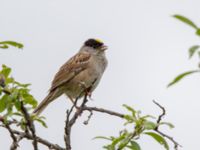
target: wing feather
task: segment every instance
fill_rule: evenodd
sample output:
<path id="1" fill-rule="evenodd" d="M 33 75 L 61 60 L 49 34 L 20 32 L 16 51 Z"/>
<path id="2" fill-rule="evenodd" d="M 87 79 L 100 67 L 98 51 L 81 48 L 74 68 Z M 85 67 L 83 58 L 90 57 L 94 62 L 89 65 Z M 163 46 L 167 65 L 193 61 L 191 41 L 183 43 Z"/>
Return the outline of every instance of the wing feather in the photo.
<path id="1" fill-rule="evenodd" d="M 65 84 L 74 78 L 74 77 L 87 68 L 88 63 L 91 56 L 89 53 L 82 52 L 82 53 L 79 52 L 65 63 L 60 69 L 55 76 L 53 82 L 52 80 L 52 85 L 50 89 L 50 91 L 52 91 L 56 89 L 58 87 L 63 86 L 61 85 Z"/>

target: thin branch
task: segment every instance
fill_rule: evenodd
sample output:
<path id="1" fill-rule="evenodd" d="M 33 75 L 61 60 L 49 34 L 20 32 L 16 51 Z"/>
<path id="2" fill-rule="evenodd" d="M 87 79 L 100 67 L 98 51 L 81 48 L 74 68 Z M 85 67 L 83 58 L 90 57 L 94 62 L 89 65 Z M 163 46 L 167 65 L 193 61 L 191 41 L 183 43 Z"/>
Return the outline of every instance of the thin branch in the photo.
<path id="1" fill-rule="evenodd" d="M 93 114 L 93 112 L 91 110 L 90 113 L 88 116 L 87 121 L 86 119 L 83 123 L 85 124 L 83 125 L 88 125 L 89 122 Z"/>
<path id="2" fill-rule="evenodd" d="M 7 128 L 7 130 L 8 130 L 13 141 L 12 146 L 11 144 L 10 150 L 17 150 L 18 144 L 17 138 L 12 131 L 13 130 L 9 127 L 11 126 L 5 123 L 3 124 L 5 124 L 5 128 Z"/>
<path id="3" fill-rule="evenodd" d="M 162 112 L 159 116 L 157 120 L 157 124 L 159 124 L 164 116 L 165 116 L 166 112 L 165 108 L 159 104 L 159 103 L 154 100 L 153 99 L 153 103 L 157 105 L 162 111 Z M 157 126 L 156 128 L 157 130 L 159 126 Z"/>
<path id="4" fill-rule="evenodd" d="M 32 120 L 31 119 L 29 114 L 23 104 L 23 102 L 21 102 L 21 110 L 24 115 L 24 117 L 26 121 L 27 125 L 31 132 L 33 137 L 33 144 L 34 150 L 38 150 L 38 146 L 37 142 L 36 135 L 35 127 Z"/>
<path id="5" fill-rule="evenodd" d="M 177 150 L 178 150 L 178 147 L 182 147 L 178 142 L 173 139 L 173 137 L 167 135 L 159 130 L 155 130 L 155 132 L 156 132 L 163 136 L 164 137 L 165 137 L 169 140 L 174 143 L 174 149 Z"/>
<path id="6" fill-rule="evenodd" d="M 67 118 L 65 122 L 65 130 L 64 139 L 66 147 L 66 149 L 70 149 L 69 150 L 71 149 L 71 137 L 70 139 L 71 135 L 71 126 L 69 125 L 70 119 L 71 113 L 72 115 L 73 110 L 76 106 L 77 104 L 78 98 L 77 98 L 74 103 L 70 109 L 71 110 L 67 110 L 66 114 L 67 112 Z"/>
<path id="7" fill-rule="evenodd" d="M 84 111 L 83 107 L 84 107 L 88 100 L 87 99 L 87 95 L 86 93 L 83 99 L 83 103 L 82 101 L 80 108 L 79 106 L 74 114 L 71 118 L 70 120 L 71 113 L 72 115 L 73 110 L 76 106 L 77 102 L 79 98 L 79 97 L 76 99 L 73 105 L 70 110 L 67 110 L 67 117 L 65 125 L 65 132 L 64 139 L 66 147 L 66 150 L 71 150 L 71 129 L 74 124 L 78 118 L 82 113 Z"/>
<path id="8" fill-rule="evenodd" d="M 6 128 L 9 132 L 10 133 L 10 137 L 11 137 L 13 142 L 10 148 L 10 150 L 16 150 L 18 146 L 18 143 L 17 138 L 12 131 L 12 130 L 9 123 L 5 122 L 4 118 L 1 116 L 0 117 L 0 122 L 2 122 L 1 128 L 2 127 Z"/>
<path id="9" fill-rule="evenodd" d="M 36 138 L 37 142 L 42 144 L 46 146 L 50 149 L 61 150 L 65 150 L 67 149 L 63 148 L 60 146 L 56 144 L 54 144 L 40 137 L 36 136 Z M 25 138 L 29 140 L 33 140 L 34 139 L 33 135 L 32 135 L 29 133 L 21 132 L 16 130 L 12 130 L 12 134 L 13 133 L 20 136 Z"/>
<path id="10" fill-rule="evenodd" d="M 108 110 L 103 108 L 91 107 L 85 106 L 81 109 L 86 110 L 87 110 L 91 112 L 92 111 L 101 112 L 99 113 L 104 113 L 115 116 L 122 118 L 124 118 L 125 115 L 114 111 Z"/>
<path id="11" fill-rule="evenodd" d="M 178 150 L 178 147 L 182 147 L 178 142 L 173 139 L 174 138 L 164 133 L 159 130 L 159 124 L 162 120 L 162 118 L 166 115 L 166 111 L 164 107 L 159 104 L 159 103 L 154 100 L 153 99 L 153 103 L 157 105 L 162 111 L 162 112 L 158 117 L 157 122 L 158 126 L 153 130 L 158 133 L 164 137 L 165 137 L 173 143 L 174 143 L 174 149 L 177 150 Z"/>
<path id="12" fill-rule="evenodd" d="M 12 131 L 11 127 L 10 129 L 10 124 L 6 123 L 3 117 L 1 116 L 0 115 L 0 120 L 2 123 L 1 127 L 2 127 L 6 128 L 9 132 L 10 133 L 10 137 L 11 137 L 13 142 L 11 146 L 10 145 L 10 150 L 16 150 L 18 146 L 17 138 L 16 137 Z"/>

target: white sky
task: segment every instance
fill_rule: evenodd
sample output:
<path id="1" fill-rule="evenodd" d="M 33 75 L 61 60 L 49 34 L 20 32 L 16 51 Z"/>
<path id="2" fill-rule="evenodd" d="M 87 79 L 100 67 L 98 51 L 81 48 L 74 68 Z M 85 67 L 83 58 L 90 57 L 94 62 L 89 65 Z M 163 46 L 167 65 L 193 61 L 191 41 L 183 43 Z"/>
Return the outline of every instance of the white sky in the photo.
<path id="1" fill-rule="evenodd" d="M 15 1 L 9 0 L 0 0 L 0 36 L 1 40 L 13 40 L 24 43 L 25 46 L 23 50 L 18 50 L 14 48 L 0 51 L 0 64 L 3 63 L 13 68 L 13 75 L 19 82 L 32 83 L 32 94 L 40 101 L 44 98 L 50 86 L 51 81 L 60 66 L 70 57 L 79 50 L 80 47 L 85 40 L 92 37 L 102 39 L 109 47 L 107 54 L 109 65 L 98 88 L 94 92 L 93 97 L 94 101 L 90 102 L 90 105 L 106 108 L 121 112 L 125 112 L 121 105 L 125 103 L 141 110 L 145 114 L 159 115 L 160 111 L 151 101 L 155 99 L 166 108 L 167 112 L 166 121 L 172 122 L 176 128 L 172 130 L 164 130 L 170 135 L 174 137 L 179 143 L 183 145 L 183 150 L 193 150 L 200 146 L 199 139 L 200 139 L 199 128 L 200 124 L 199 93 L 199 85 L 200 79 L 198 74 L 187 78 L 180 83 L 168 89 L 165 86 L 179 73 L 196 68 L 198 58 L 188 61 L 187 49 L 191 46 L 199 43 L 199 38 L 194 35 L 194 31 L 189 27 L 171 17 L 174 14 L 181 14 L 190 18 L 195 22 L 199 23 L 200 5 L 200 0 L 167 0 L 163 1 L 157 0 L 79 0 L 19 0 Z M 117 135 L 119 130 L 123 128 L 123 121 L 119 119 L 102 114 L 95 113 L 87 126 L 81 123 L 88 118 L 85 114 L 73 128 L 72 145 L 74 150 L 88 149 L 93 150 L 99 150 L 106 141 L 98 140 L 90 140 L 97 135 Z M 63 132 L 66 109 L 70 107 L 70 102 L 63 96 L 48 107 L 43 114 L 47 117 L 48 129 L 37 126 L 37 133 L 41 136 L 48 139 L 53 142 L 64 145 L 63 140 Z M 164 150 L 161 146 L 148 137 L 143 136 L 139 142 L 143 150 Z M 0 128 L 0 141 L 1 149 L 5 150 L 9 149 L 10 138 L 8 132 Z M 31 143 L 26 141 L 21 143 L 21 150 L 25 150 L 30 149 Z M 45 146 L 40 149 L 45 150 Z"/>

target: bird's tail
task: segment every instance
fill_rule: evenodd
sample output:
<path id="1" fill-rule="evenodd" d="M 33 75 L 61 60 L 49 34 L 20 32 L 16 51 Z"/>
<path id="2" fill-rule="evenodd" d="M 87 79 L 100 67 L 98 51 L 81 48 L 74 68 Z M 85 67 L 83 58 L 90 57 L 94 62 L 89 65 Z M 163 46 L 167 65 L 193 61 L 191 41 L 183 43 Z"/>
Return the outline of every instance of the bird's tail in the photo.
<path id="1" fill-rule="evenodd" d="M 59 93 L 55 91 L 58 91 L 56 90 L 52 92 L 49 92 L 49 93 L 41 103 L 37 106 L 33 112 L 33 114 L 38 115 L 45 109 L 48 105 L 49 104 L 55 99 L 61 95 L 62 94 L 57 94 Z"/>

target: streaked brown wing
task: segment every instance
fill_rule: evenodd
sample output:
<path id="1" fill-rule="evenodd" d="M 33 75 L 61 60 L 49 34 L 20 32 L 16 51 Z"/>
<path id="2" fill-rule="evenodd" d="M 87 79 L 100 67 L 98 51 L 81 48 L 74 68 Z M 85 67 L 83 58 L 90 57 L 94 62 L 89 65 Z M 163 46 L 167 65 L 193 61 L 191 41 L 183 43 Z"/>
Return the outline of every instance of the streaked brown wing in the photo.
<path id="1" fill-rule="evenodd" d="M 50 89 L 50 91 L 52 91 L 56 89 L 57 87 L 61 86 L 66 83 L 70 81 L 72 79 L 78 74 L 87 68 L 88 63 L 91 56 L 90 54 L 81 52 L 83 53 L 78 53 L 66 62 L 60 69 L 55 76 L 53 82 L 52 80 L 52 85 Z"/>

